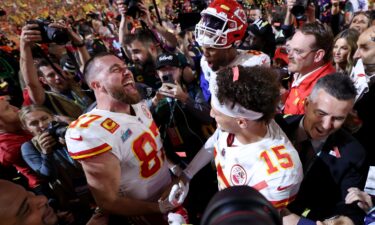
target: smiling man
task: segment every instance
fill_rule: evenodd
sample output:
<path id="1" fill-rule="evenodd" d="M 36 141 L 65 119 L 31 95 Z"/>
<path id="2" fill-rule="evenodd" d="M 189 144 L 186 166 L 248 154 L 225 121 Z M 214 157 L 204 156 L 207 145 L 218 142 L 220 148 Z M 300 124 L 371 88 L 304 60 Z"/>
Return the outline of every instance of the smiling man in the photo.
<path id="1" fill-rule="evenodd" d="M 171 178 L 167 165 L 159 132 L 146 105 L 142 100 L 135 86 L 133 75 L 121 59 L 111 53 L 104 53 L 95 56 L 87 62 L 84 71 L 86 82 L 93 91 L 97 100 L 97 107 L 91 111 L 81 116 L 69 126 L 65 137 L 69 153 L 72 158 L 80 161 L 86 176 L 90 188 L 98 206 L 108 213 L 123 216 L 139 216 L 156 213 L 165 213 L 174 207 L 166 202 L 158 201 L 162 194 L 170 184 Z M 124 221 L 117 219 L 122 225 Z M 159 224 L 153 220 L 154 224 Z"/>
<path id="2" fill-rule="evenodd" d="M 352 82 L 349 77 L 339 73 L 334 73 L 319 79 L 305 103 L 305 114 L 298 116 L 289 116 L 284 119 L 278 118 L 279 123 L 295 146 L 299 154 L 304 170 L 304 178 L 302 182 L 301 187 L 296 199 L 288 208 L 293 212 L 300 215 L 309 209 L 308 218 L 314 220 L 322 220 L 337 215 L 346 215 L 356 224 L 362 224 L 362 213 L 356 205 L 345 205 L 345 197 L 347 193 L 347 189 L 353 185 L 356 187 L 361 187 L 361 181 L 363 177 L 365 154 L 363 147 L 348 133 L 341 128 L 347 116 L 353 107 L 356 94 L 356 90 Z"/>
<path id="3" fill-rule="evenodd" d="M 57 225 L 58 219 L 52 208 L 47 204 L 47 197 L 40 195 L 37 196 L 31 192 L 27 191 L 22 187 L 9 181 L 4 180 L 0 180 L 0 225 L 10 225 L 14 224 L 21 225 Z"/>
<path id="4" fill-rule="evenodd" d="M 288 66 L 288 71 L 294 74 L 292 83 L 285 103 L 284 114 L 304 114 L 304 103 L 306 98 L 310 93 L 314 85 L 318 79 L 336 71 L 331 63 L 333 43 L 333 35 L 330 28 L 318 22 L 306 23 L 302 28 L 295 33 L 292 39 L 288 42 L 287 47 L 288 57 L 289 61 Z"/>
<path id="5" fill-rule="evenodd" d="M 201 86 L 205 96 L 206 100 L 208 100 L 216 86 L 216 73 L 223 68 L 241 65 L 243 66 L 270 65 L 270 57 L 261 52 L 252 50 L 248 51 L 241 51 L 236 49 L 236 45 L 241 41 L 245 34 L 247 26 L 247 20 L 246 15 L 241 5 L 234 0 L 215 0 L 201 13 L 202 17 L 200 21 L 196 26 L 195 30 L 197 43 L 202 46 L 204 55 L 201 59 L 201 66 L 202 70 L 201 79 Z"/>

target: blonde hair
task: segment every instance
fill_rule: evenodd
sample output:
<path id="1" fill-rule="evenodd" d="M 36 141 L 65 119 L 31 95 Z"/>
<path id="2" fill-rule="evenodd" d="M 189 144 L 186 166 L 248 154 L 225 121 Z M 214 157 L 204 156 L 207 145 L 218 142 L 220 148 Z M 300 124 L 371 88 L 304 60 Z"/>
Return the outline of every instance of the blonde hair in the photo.
<path id="1" fill-rule="evenodd" d="M 338 39 L 343 38 L 347 43 L 349 47 L 349 53 L 346 60 L 347 63 L 345 67 L 345 73 L 349 76 L 354 65 L 354 61 L 353 57 L 358 47 L 357 45 L 357 41 L 359 37 L 359 33 L 357 30 L 351 29 L 346 29 L 337 34 L 334 40 L 334 45 L 335 45 Z"/>
<path id="2" fill-rule="evenodd" d="M 21 108 L 21 109 L 18 113 L 18 115 L 23 126 L 26 127 L 26 123 L 25 122 L 27 114 L 28 114 L 35 111 L 42 111 L 52 116 L 54 116 L 54 115 L 49 109 L 44 106 L 40 105 L 32 104 L 33 105 L 26 106 Z"/>

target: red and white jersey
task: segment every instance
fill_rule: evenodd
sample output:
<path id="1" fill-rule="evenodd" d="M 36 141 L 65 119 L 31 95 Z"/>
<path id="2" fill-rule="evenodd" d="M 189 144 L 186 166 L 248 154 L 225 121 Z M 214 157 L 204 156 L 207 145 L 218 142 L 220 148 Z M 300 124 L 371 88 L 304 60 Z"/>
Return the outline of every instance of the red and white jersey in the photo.
<path id="1" fill-rule="evenodd" d="M 120 189 L 119 191 L 120 195 L 129 197 L 133 199 L 153 201 L 158 199 L 171 180 L 169 172 L 163 151 L 162 144 L 158 129 L 145 102 L 132 105 L 136 116 L 123 113 L 112 112 L 104 110 L 94 109 L 90 112 L 82 115 L 75 121 L 70 124 L 65 137 L 69 153 L 73 159 L 82 160 L 93 157 L 107 152 L 111 152 L 119 159 L 121 168 Z"/>
<path id="2" fill-rule="evenodd" d="M 261 140 L 257 142 L 243 145 L 231 134 L 218 129 L 212 137 L 216 140 L 210 140 L 214 147 L 214 155 L 217 172 L 219 190 L 232 186 L 243 185 L 247 185 L 256 189 L 261 193 L 278 209 L 285 207 L 294 199 L 298 191 L 303 175 L 301 163 L 297 152 L 285 134 L 274 120 L 270 122 L 266 136 Z M 205 148 L 209 147 L 206 144 Z"/>
<path id="3" fill-rule="evenodd" d="M 266 54 L 262 52 L 253 50 L 246 50 L 248 51 L 241 50 L 237 50 L 237 54 L 238 53 L 236 57 L 227 67 L 232 67 L 236 66 L 241 65 L 245 67 L 249 67 L 253 66 L 260 65 L 270 66 L 270 57 Z M 204 55 L 201 59 L 201 68 L 206 80 L 209 82 L 209 89 L 212 94 L 214 89 L 215 91 L 216 85 L 216 78 L 217 74 L 215 73 L 218 71 L 213 71 L 209 65 Z"/>

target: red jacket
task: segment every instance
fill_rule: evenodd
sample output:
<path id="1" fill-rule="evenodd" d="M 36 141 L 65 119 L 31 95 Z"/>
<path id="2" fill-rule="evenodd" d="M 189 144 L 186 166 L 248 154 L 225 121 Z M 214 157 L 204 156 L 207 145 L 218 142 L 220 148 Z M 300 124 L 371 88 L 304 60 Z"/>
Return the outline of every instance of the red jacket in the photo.
<path id="1" fill-rule="evenodd" d="M 0 133 L 0 163 L 6 167 L 13 166 L 23 175 L 28 179 L 29 187 L 34 188 L 40 184 L 42 180 L 26 163 L 23 159 L 21 152 L 21 146 L 24 142 L 29 141 L 32 137 L 31 135 L 25 132 L 20 132 L 19 134 L 11 133 Z"/>
<path id="2" fill-rule="evenodd" d="M 327 63 L 304 79 L 298 86 L 292 87 L 291 87 L 285 103 L 284 114 L 304 114 L 304 104 L 306 97 L 308 97 L 312 90 L 312 89 L 319 78 L 323 77 L 331 73 L 335 72 L 335 69 L 331 63 Z"/>

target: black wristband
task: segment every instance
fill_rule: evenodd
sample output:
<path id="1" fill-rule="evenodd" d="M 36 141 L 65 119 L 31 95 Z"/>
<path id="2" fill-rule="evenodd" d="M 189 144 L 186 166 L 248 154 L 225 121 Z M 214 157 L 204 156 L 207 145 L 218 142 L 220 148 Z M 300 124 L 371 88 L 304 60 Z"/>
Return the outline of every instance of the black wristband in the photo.
<path id="1" fill-rule="evenodd" d="M 71 43 L 73 47 L 82 47 L 86 44 L 85 43 L 84 41 L 79 42 L 81 43 L 76 43 L 72 41 Z"/>

